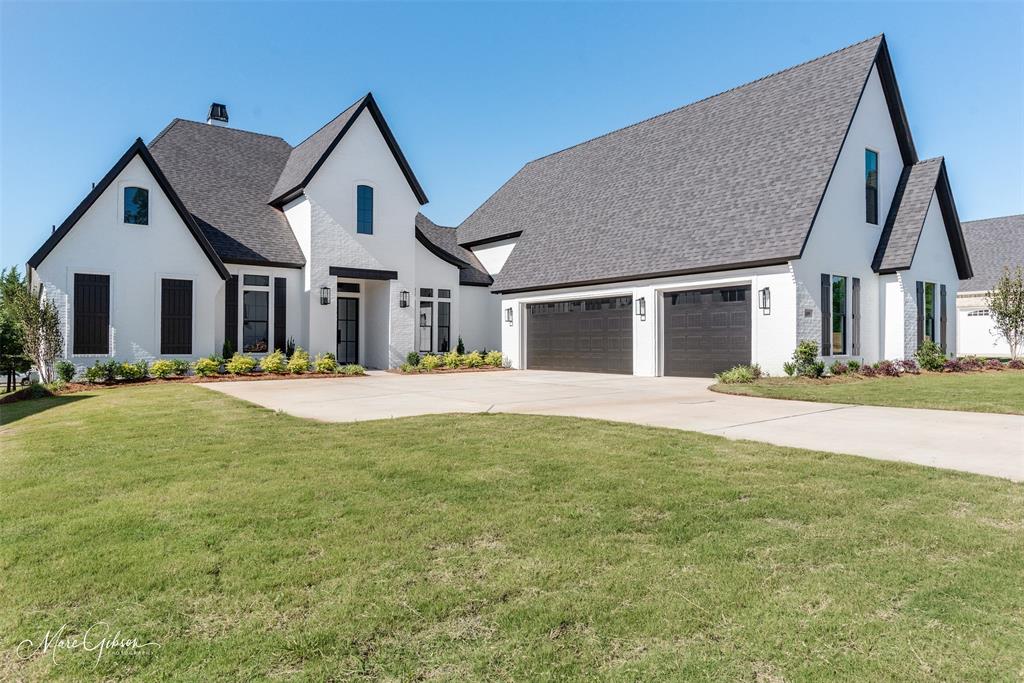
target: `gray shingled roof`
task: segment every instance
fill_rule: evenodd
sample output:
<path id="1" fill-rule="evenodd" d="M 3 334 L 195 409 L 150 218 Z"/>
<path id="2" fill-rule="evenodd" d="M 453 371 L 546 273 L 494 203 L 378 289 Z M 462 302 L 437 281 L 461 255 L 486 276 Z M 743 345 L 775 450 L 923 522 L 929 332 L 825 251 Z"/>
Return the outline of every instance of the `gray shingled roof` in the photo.
<path id="1" fill-rule="evenodd" d="M 936 188 L 943 161 L 942 157 L 936 157 L 904 168 L 897 186 L 891 208 L 877 246 L 872 266 L 875 271 L 886 271 L 906 269 L 911 267 L 933 194 Z"/>
<path id="2" fill-rule="evenodd" d="M 563 286 L 579 282 L 635 278 L 655 274 L 719 269 L 753 263 L 791 260 L 800 254 L 867 77 L 885 39 L 880 35 L 836 52 L 529 163 L 458 227 L 460 243 L 465 244 L 521 231 L 519 242 L 494 282 L 495 291 Z"/>
<path id="3" fill-rule="evenodd" d="M 473 252 L 460 246 L 458 242 L 456 229 L 437 225 L 421 213 L 416 216 L 415 227 L 432 246 L 448 255 L 460 268 L 460 284 L 486 286 L 492 283 L 492 279 Z"/>
<path id="4" fill-rule="evenodd" d="M 223 261 L 241 263 L 274 263 L 301 267 L 306 262 L 282 211 L 268 205 L 267 198 L 279 178 L 291 151 L 291 146 L 280 138 L 229 128 L 176 119 L 149 144 L 149 149 L 184 204 L 196 219 L 206 237 Z"/>
<path id="5" fill-rule="evenodd" d="M 307 177 L 347 125 L 357 111 L 361 111 L 361 106 L 366 98 L 365 96 L 358 100 L 333 119 L 292 149 L 283 170 L 272 189 L 263 200 L 268 202 L 283 196 L 304 184 Z"/>
<path id="6" fill-rule="evenodd" d="M 966 222 L 962 223 L 971 263 L 974 271 L 974 277 L 960 282 L 960 290 L 965 291 L 988 291 L 994 287 L 1006 266 L 1011 268 L 1024 267 L 1024 214 Z"/>

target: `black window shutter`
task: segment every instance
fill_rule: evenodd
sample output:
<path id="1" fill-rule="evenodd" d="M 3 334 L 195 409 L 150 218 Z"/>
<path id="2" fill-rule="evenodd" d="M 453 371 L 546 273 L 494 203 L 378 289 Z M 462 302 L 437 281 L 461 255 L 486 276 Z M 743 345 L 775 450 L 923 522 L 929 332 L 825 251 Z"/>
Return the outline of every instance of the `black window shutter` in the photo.
<path id="1" fill-rule="evenodd" d="M 852 328 L 851 332 L 852 334 L 852 355 L 856 356 L 860 356 L 860 279 L 855 277 L 852 280 L 852 298 L 851 302 Z"/>
<path id="2" fill-rule="evenodd" d="M 192 280 L 161 279 L 161 354 L 192 354 Z"/>
<path id="3" fill-rule="evenodd" d="M 73 327 L 74 331 L 73 354 L 109 354 L 109 275 L 74 274 L 74 318 Z"/>
<path id="4" fill-rule="evenodd" d="M 821 313 L 822 317 L 821 336 L 821 356 L 827 356 L 831 354 L 831 275 L 823 273 L 821 276 Z"/>
<path id="5" fill-rule="evenodd" d="M 924 320 L 925 310 L 924 283 L 921 281 L 916 281 L 916 288 L 917 312 L 917 346 L 920 347 L 924 340 Z"/>
<path id="6" fill-rule="evenodd" d="M 947 320 L 946 287 L 943 283 L 940 287 L 940 330 L 941 348 L 944 354 L 947 349 Z"/>
<path id="7" fill-rule="evenodd" d="M 284 350 L 286 343 L 286 288 L 287 282 L 286 278 L 274 277 L 274 341 L 273 348 L 279 350 Z"/>
<path id="8" fill-rule="evenodd" d="M 230 344 L 231 350 L 233 352 L 238 350 L 238 287 L 239 281 L 237 275 L 231 275 L 226 283 L 225 302 L 225 341 Z"/>

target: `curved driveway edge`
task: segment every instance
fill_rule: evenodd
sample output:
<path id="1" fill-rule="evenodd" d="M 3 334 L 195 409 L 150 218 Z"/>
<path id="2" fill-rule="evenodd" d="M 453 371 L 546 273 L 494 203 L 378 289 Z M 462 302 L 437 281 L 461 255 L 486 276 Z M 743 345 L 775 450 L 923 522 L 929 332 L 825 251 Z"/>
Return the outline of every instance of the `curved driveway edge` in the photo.
<path id="1" fill-rule="evenodd" d="M 584 417 L 695 431 L 738 439 L 748 439 L 779 445 L 907 462 L 1024 481 L 1024 416 L 921 409 L 847 405 L 738 396 L 709 391 L 710 379 L 663 377 L 654 378 L 600 374 L 541 371 L 513 371 L 407 376 L 373 371 L 363 380 L 335 379 L 212 383 L 199 386 L 301 417 L 332 422 L 346 422 L 442 413 L 504 412 Z"/>

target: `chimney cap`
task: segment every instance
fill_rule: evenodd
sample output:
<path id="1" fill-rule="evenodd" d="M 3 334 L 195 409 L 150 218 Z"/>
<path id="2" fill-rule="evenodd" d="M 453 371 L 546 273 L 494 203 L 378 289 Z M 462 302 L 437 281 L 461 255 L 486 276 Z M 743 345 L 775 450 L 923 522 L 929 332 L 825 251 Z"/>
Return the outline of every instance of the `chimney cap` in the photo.
<path id="1" fill-rule="evenodd" d="M 218 123 L 221 125 L 227 124 L 229 120 L 226 105 L 215 102 L 210 105 L 207 122 L 211 124 Z"/>

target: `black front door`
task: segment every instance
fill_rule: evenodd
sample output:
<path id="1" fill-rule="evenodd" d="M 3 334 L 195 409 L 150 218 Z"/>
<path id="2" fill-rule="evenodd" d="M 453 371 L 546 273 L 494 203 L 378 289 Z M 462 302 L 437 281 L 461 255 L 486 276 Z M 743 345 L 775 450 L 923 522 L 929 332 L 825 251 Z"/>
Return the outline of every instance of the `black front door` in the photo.
<path id="1" fill-rule="evenodd" d="M 359 298 L 353 298 L 337 297 L 337 361 L 341 364 L 353 364 L 358 363 L 358 338 Z"/>

